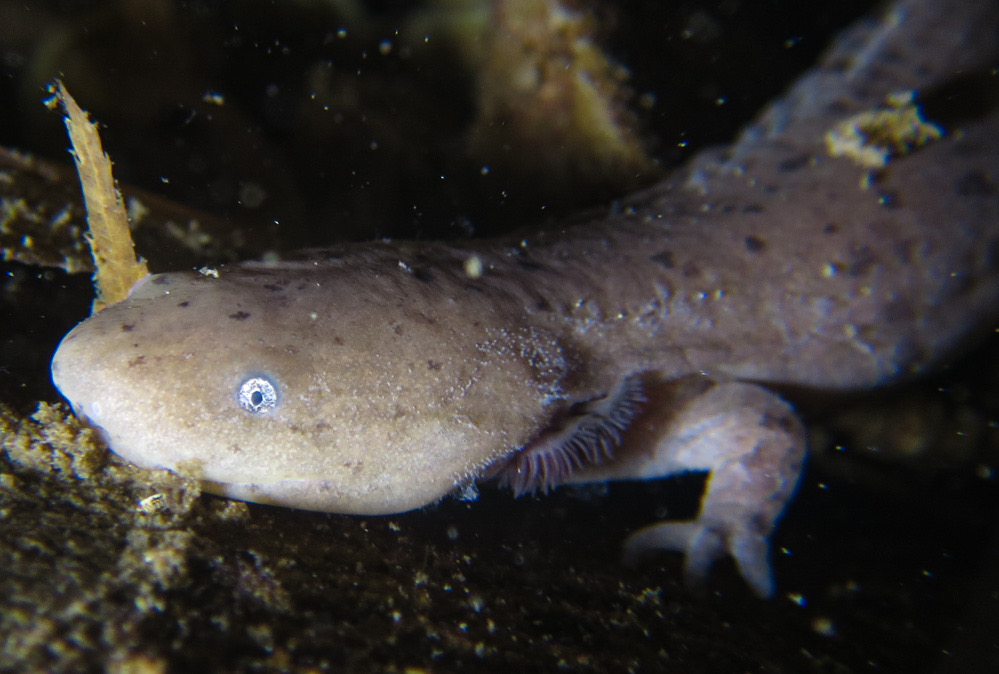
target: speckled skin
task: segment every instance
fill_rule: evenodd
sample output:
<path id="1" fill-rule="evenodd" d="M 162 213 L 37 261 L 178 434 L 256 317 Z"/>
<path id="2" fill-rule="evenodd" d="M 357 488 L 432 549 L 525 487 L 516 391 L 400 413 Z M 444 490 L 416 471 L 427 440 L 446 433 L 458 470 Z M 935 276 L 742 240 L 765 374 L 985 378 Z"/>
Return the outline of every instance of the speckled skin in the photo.
<path id="1" fill-rule="evenodd" d="M 523 452 L 548 452 L 580 427 L 579 414 L 598 420 L 615 411 L 617 387 L 630 377 L 642 381 L 642 407 L 615 436 L 606 458 L 555 472 L 549 483 L 652 478 L 693 469 L 712 472 L 699 517 L 691 522 L 655 524 L 634 534 L 625 548 L 631 558 L 658 547 L 685 551 L 688 579 L 699 580 L 718 556 L 729 552 L 760 596 L 773 594 L 767 539 L 794 490 L 805 449 L 804 431 L 792 408 L 766 386 L 770 384 L 842 391 L 876 386 L 925 371 L 997 319 L 999 304 L 999 115 L 994 104 L 946 123 L 946 137 L 893 159 L 875 174 L 825 152 L 824 134 L 844 117 L 884 104 L 885 95 L 903 89 L 931 90 L 998 57 L 999 26 L 994 2 L 896 2 L 888 19 L 864 21 L 839 40 L 822 64 L 770 107 L 726 152 L 702 152 L 683 172 L 599 215 L 520 237 L 458 244 L 386 243 L 341 246 L 305 260 L 220 267 L 218 278 L 188 272 L 153 276 L 139 283 L 128 299 L 83 322 L 65 338 L 52 364 L 54 381 L 78 412 L 103 429 L 112 450 L 141 465 L 166 467 L 202 478 L 209 489 L 237 498 L 335 512 L 392 513 L 425 505 L 484 476 L 510 476 Z M 261 374 L 277 386 L 277 405 L 261 414 L 246 412 L 235 401 L 241 381 Z"/>

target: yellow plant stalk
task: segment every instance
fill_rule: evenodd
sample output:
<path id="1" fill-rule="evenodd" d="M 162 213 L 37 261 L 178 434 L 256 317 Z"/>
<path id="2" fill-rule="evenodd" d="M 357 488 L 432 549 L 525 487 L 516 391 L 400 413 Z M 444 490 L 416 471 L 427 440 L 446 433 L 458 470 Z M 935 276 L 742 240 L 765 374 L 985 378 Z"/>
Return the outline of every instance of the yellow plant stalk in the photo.
<path id="1" fill-rule="evenodd" d="M 123 300 L 134 283 L 149 274 L 145 261 L 137 259 L 128 220 L 121 196 L 115 187 L 111 160 L 103 150 L 96 123 L 90 121 L 86 112 L 82 110 L 60 81 L 56 80 L 52 87 L 52 93 L 65 112 L 65 121 L 72 147 L 72 153 L 82 189 L 89 228 L 88 240 L 96 268 L 94 279 L 96 294 L 92 312 L 96 313 L 102 309 Z"/>

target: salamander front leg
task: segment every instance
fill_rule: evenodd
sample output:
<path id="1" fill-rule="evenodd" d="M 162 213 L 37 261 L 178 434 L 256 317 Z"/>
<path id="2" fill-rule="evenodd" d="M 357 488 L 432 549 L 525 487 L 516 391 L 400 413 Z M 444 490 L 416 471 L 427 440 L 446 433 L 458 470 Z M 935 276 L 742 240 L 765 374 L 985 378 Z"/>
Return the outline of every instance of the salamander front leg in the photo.
<path id="1" fill-rule="evenodd" d="M 674 408 L 665 416 L 669 420 L 658 429 L 658 443 L 653 454 L 640 461 L 640 477 L 649 478 L 687 471 L 710 471 L 698 518 L 691 521 L 654 524 L 632 534 L 625 543 L 625 561 L 633 563 L 648 552 L 661 549 L 685 552 L 685 579 L 690 585 L 702 584 L 715 561 L 727 553 L 734 558 L 742 575 L 757 594 L 766 599 L 774 594 L 774 581 L 770 561 L 769 538 L 796 487 L 802 468 L 806 442 L 804 428 L 791 406 L 776 394 L 760 386 L 743 383 L 720 383 L 693 397 L 684 399 L 680 410 Z"/>

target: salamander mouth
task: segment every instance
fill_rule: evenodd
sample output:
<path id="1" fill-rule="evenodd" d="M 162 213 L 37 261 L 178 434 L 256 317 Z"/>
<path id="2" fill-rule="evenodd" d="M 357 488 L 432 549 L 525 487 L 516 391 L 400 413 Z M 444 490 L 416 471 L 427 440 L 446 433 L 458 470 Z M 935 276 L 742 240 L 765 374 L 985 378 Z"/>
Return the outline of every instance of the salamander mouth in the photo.
<path id="1" fill-rule="evenodd" d="M 400 513 L 428 505 L 444 497 L 443 493 L 432 497 L 414 498 L 409 495 L 405 498 L 398 498 L 398 494 L 392 495 L 383 490 L 378 489 L 363 493 L 351 493 L 333 480 L 306 480 L 290 479 L 267 484 L 231 483 L 203 480 L 202 488 L 209 493 L 238 500 L 295 509 L 343 514 L 366 515 L 380 515 Z"/>

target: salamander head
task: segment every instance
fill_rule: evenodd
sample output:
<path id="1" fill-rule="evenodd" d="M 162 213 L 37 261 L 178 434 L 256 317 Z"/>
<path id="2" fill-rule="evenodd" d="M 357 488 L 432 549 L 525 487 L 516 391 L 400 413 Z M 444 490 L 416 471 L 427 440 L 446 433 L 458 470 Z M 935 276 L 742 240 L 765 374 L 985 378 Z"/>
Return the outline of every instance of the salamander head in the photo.
<path id="1" fill-rule="evenodd" d="M 438 296 L 422 300 L 389 276 L 351 272 L 344 275 L 262 268 L 235 268 L 215 278 L 185 273 L 152 276 L 140 281 L 126 300 L 87 319 L 65 337 L 52 362 L 53 380 L 79 414 L 101 429 L 112 450 L 139 466 L 167 468 L 203 480 L 207 489 L 234 498 L 323 511 L 372 514 L 398 512 L 425 505 L 473 479 L 487 464 L 527 443 L 533 430 L 544 423 L 550 402 L 556 400 L 565 365 L 555 341 L 533 332 L 505 332 L 468 317 L 478 308 Z"/>

